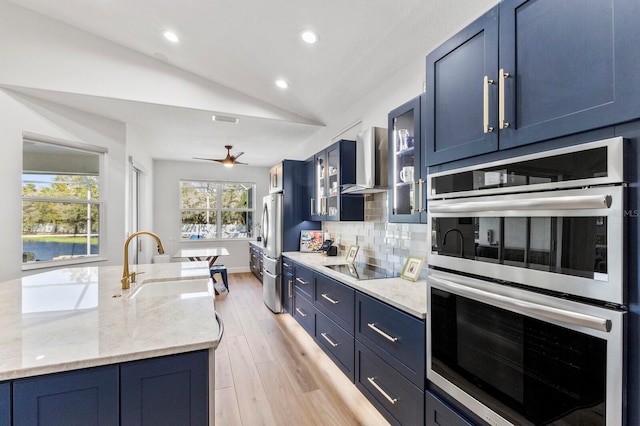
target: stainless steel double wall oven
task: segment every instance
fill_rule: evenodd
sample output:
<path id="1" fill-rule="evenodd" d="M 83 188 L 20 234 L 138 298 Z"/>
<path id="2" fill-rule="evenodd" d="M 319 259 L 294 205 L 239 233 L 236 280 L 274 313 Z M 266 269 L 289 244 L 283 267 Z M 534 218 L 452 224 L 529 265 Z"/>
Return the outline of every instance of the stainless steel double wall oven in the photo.
<path id="1" fill-rule="evenodd" d="M 431 253 L 429 257 L 427 339 L 427 379 L 491 424 L 544 425 L 550 424 L 622 425 L 624 409 L 625 262 L 625 228 L 624 141 L 619 137 L 466 168 L 432 174 L 428 178 L 430 239 Z"/>

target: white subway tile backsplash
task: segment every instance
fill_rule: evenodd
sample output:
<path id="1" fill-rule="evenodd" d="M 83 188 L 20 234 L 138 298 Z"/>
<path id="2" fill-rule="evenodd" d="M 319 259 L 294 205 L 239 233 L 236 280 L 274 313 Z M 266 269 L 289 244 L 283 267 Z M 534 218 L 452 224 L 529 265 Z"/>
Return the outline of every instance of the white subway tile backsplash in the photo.
<path id="1" fill-rule="evenodd" d="M 334 241 L 339 241 L 340 248 L 343 252 L 351 245 L 359 245 L 360 249 L 357 260 L 368 263 L 388 268 L 400 272 L 408 255 L 426 258 L 428 251 L 426 240 L 427 232 L 427 225 L 421 224 L 387 223 L 387 193 L 380 193 L 367 196 L 365 200 L 365 222 L 323 222 L 324 232 L 329 232 Z"/>

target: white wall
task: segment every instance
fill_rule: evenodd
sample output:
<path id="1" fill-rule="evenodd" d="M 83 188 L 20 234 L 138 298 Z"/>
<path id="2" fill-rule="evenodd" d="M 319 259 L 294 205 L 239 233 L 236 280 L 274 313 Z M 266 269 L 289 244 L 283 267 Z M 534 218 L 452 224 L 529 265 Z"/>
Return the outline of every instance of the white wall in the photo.
<path id="1" fill-rule="evenodd" d="M 191 248 L 204 248 L 210 246 L 225 246 L 231 255 L 216 261 L 227 266 L 229 272 L 249 272 L 249 244 L 248 240 L 232 241 L 228 240 L 212 241 L 180 241 L 180 230 L 181 219 L 179 205 L 179 183 L 180 179 L 246 182 L 256 182 L 256 199 L 254 223 L 261 223 L 261 216 L 262 198 L 268 193 L 269 175 L 269 169 L 265 168 L 245 166 L 235 166 L 229 169 L 217 164 L 200 162 L 184 162 L 160 160 L 155 160 L 153 168 L 154 172 L 153 187 L 153 215 L 154 231 L 161 237 L 166 253 L 173 255 L 180 249 Z"/>
<path id="2" fill-rule="evenodd" d="M 126 132 L 124 124 L 46 102 L 0 89 L 0 143 L 2 147 L 2 154 L 0 172 L 0 192 L 4 198 L 0 210 L 0 253 L 0 282 L 21 277 L 22 254 L 21 249 L 22 210 L 21 203 L 22 144 L 22 132 L 29 132 L 67 140 L 105 147 L 108 149 L 105 174 L 107 178 L 106 192 L 101 192 L 105 199 L 105 208 L 106 221 L 101 231 L 101 249 L 108 260 L 98 264 L 121 264 L 122 249 L 121 238 L 124 234 L 125 164 L 125 140 Z"/>

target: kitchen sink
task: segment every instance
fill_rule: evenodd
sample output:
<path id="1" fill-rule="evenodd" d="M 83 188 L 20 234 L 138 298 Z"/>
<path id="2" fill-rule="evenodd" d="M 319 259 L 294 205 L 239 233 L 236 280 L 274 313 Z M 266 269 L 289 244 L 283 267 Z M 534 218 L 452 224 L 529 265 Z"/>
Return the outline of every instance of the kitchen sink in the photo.
<path id="1" fill-rule="evenodd" d="M 128 297 L 131 299 L 147 299 L 161 297 L 178 297 L 182 298 L 199 297 L 213 297 L 214 293 L 213 287 L 210 279 L 198 277 L 190 277 L 188 278 L 175 278 L 149 279 L 141 281 L 133 290 Z"/>

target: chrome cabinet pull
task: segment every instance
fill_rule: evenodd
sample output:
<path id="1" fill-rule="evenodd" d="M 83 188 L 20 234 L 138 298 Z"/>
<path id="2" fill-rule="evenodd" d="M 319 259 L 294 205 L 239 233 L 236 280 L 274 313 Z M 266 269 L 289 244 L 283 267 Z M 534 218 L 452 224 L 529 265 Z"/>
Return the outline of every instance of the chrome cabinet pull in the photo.
<path id="1" fill-rule="evenodd" d="M 411 195 L 412 193 L 411 208 L 410 213 L 413 214 L 417 211 L 416 208 L 416 184 L 415 179 L 412 183 L 412 190 Z"/>
<path id="2" fill-rule="evenodd" d="M 395 342 L 399 339 L 391 336 L 377 327 L 376 327 L 375 323 L 367 323 L 368 327 L 384 337 L 388 340 L 392 342 Z"/>
<path id="3" fill-rule="evenodd" d="M 296 311 L 303 317 L 307 317 L 309 315 L 305 313 L 301 310 L 302 309 L 297 308 L 296 307 Z"/>
<path id="4" fill-rule="evenodd" d="M 375 377 L 367 377 L 367 379 L 371 384 L 372 385 L 392 404 L 394 404 L 398 401 L 397 398 L 391 398 L 375 381 Z"/>
<path id="5" fill-rule="evenodd" d="M 309 283 L 299 278 L 296 278 L 296 281 L 301 284 L 303 285 L 307 285 Z"/>
<path id="6" fill-rule="evenodd" d="M 611 207 L 613 197 L 609 195 L 587 195 L 583 196 L 546 197 L 523 199 L 504 200 L 494 201 L 478 201 L 443 204 L 430 204 L 429 211 L 433 213 L 450 213 L 473 212 L 492 211 L 515 210 L 543 210 L 554 209 L 567 210 L 590 209 L 603 209 Z"/>
<path id="7" fill-rule="evenodd" d="M 423 187 L 424 181 L 421 179 L 420 178 L 418 182 L 420 184 L 418 185 L 419 191 L 419 208 L 418 212 L 422 212 L 426 210 L 423 207 Z"/>
<path id="8" fill-rule="evenodd" d="M 489 125 L 489 86 L 495 82 L 487 77 L 489 76 L 484 76 L 483 89 L 483 133 L 488 133 L 493 132 L 494 128 Z"/>
<path id="9" fill-rule="evenodd" d="M 337 300 L 331 299 L 326 293 L 322 293 L 321 296 L 325 299 L 329 301 L 329 302 L 333 304 L 337 304 L 340 302 Z"/>
<path id="10" fill-rule="evenodd" d="M 499 111 L 499 129 L 503 129 L 508 128 L 510 124 L 505 121 L 505 94 L 504 85 L 505 79 L 511 75 L 508 73 L 504 72 L 504 69 L 499 69 L 499 103 L 498 107 Z"/>
<path id="11" fill-rule="evenodd" d="M 463 277 L 457 277 L 455 281 L 432 273 L 427 279 L 448 291 L 486 303 L 518 313 L 540 319 L 547 319 L 559 321 L 567 324 L 585 327 L 604 332 L 610 332 L 612 324 L 611 320 L 590 315 L 566 310 L 527 301 L 515 299 L 511 297 L 501 295 L 478 289 L 465 285 Z"/>
<path id="12" fill-rule="evenodd" d="M 288 282 L 288 297 L 291 298 L 292 298 L 292 290 L 293 284 L 292 280 L 289 279 Z"/>
<path id="13" fill-rule="evenodd" d="M 322 332 L 321 335 L 332 347 L 337 347 L 338 345 L 338 344 L 332 341 L 327 335 L 327 333 Z"/>
<path id="14" fill-rule="evenodd" d="M 288 267 L 292 266 L 288 264 L 286 264 L 288 263 L 283 262 L 283 266 Z"/>

